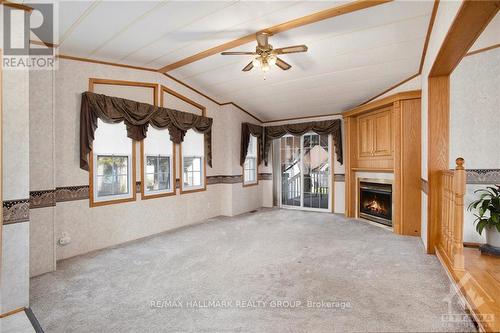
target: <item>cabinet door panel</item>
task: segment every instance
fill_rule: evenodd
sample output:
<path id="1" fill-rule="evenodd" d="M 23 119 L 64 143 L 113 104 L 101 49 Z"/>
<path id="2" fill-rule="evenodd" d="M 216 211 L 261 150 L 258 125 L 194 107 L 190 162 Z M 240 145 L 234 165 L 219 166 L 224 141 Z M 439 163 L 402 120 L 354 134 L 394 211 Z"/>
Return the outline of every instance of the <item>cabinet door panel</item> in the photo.
<path id="1" fill-rule="evenodd" d="M 372 156 L 373 150 L 373 117 L 359 117 L 359 126 L 358 139 L 359 147 L 358 151 L 359 157 L 367 157 Z"/>
<path id="2" fill-rule="evenodd" d="M 382 112 L 374 115 L 374 156 L 388 156 L 392 155 L 392 143 L 391 136 L 392 138 L 391 118 L 391 114 L 388 110 L 387 112 Z"/>

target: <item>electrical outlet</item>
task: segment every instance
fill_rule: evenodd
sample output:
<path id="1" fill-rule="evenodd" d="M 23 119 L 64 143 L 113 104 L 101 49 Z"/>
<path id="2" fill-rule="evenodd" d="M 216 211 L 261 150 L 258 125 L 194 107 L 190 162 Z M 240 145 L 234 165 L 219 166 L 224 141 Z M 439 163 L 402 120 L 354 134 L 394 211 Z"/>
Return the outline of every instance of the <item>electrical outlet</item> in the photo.
<path id="1" fill-rule="evenodd" d="M 58 239 L 58 243 L 61 247 L 62 246 L 68 245 L 71 241 L 71 239 L 66 232 L 62 232 L 61 235 L 62 236 Z"/>

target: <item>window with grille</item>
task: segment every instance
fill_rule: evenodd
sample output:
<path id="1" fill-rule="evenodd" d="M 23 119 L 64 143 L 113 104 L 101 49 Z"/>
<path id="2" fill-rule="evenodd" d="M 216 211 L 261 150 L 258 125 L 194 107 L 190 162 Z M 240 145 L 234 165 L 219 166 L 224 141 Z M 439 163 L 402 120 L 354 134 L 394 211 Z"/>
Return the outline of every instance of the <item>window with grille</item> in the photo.
<path id="1" fill-rule="evenodd" d="M 181 150 L 182 154 L 182 187 L 183 191 L 201 189 L 205 188 L 204 151 L 204 135 L 193 130 L 188 130 L 185 135 Z"/>
<path id="2" fill-rule="evenodd" d="M 247 154 L 244 165 L 243 181 L 245 185 L 252 184 L 257 184 L 257 138 L 251 134 Z"/>
<path id="3" fill-rule="evenodd" d="M 148 130 L 148 136 L 143 140 L 141 149 L 143 156 L 142 160 L 143 168 L 142 183 L 144 197 L 152 196 L 157 197 L 160 195 L 168 195 L 175 194 L 175 182 L 174 177 L 175 173 L 173 159 L 175 152 L 174 144 L 171 142 L 168 129 L 158 129 L 151 126 Z"/>
<path id="4" fill-rule="evenodd" d="M 127 137 L 126 128 L 124 123 L 112 124 L 104 122 L 98 118 L 98 126 L 96 130 L 92 153 L 92 175 L 93 183 L 92 185 L 93 203 L 102 202 L 110 202 L 122 199 L 135 200 L 135 185 L 133 163 L 133 141 Z"/>

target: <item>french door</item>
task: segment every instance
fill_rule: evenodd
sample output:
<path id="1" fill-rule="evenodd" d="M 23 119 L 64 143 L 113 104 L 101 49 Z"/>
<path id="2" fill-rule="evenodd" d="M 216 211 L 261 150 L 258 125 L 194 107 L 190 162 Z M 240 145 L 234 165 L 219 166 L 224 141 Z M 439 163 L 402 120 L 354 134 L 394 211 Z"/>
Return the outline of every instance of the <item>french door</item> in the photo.
<path id="1" fill-rule="evenodd" d="M 280 199 L 281 207 L 288 208 L 296 208 L 308 210 L 319 210 L 326 211 L 331 210 L 331 183 L 330 170 L 331 156 L 330 152 L 331 140 L 328 135 L 319 135 L 315 133 L 308 133 L 300 137 L 290 136 L 285 136 L 280 139 L 280 158 L 281 184 Z"/>

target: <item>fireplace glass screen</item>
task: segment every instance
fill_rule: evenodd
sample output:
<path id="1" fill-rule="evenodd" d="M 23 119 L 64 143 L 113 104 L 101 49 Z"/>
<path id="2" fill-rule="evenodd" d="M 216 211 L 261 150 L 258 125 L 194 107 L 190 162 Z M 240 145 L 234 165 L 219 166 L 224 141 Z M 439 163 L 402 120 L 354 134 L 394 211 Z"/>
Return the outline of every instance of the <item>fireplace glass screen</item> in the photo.
<path id="1" fill-rule="evenodd" d="M 359 202 L 359 213 L 360 217 L 364 218 L 387 225 L 392 226 L 392 185 L 390 184 L 364 182 L 360 182 L 360 187 L 359 191 L 360 195 Z"/>

